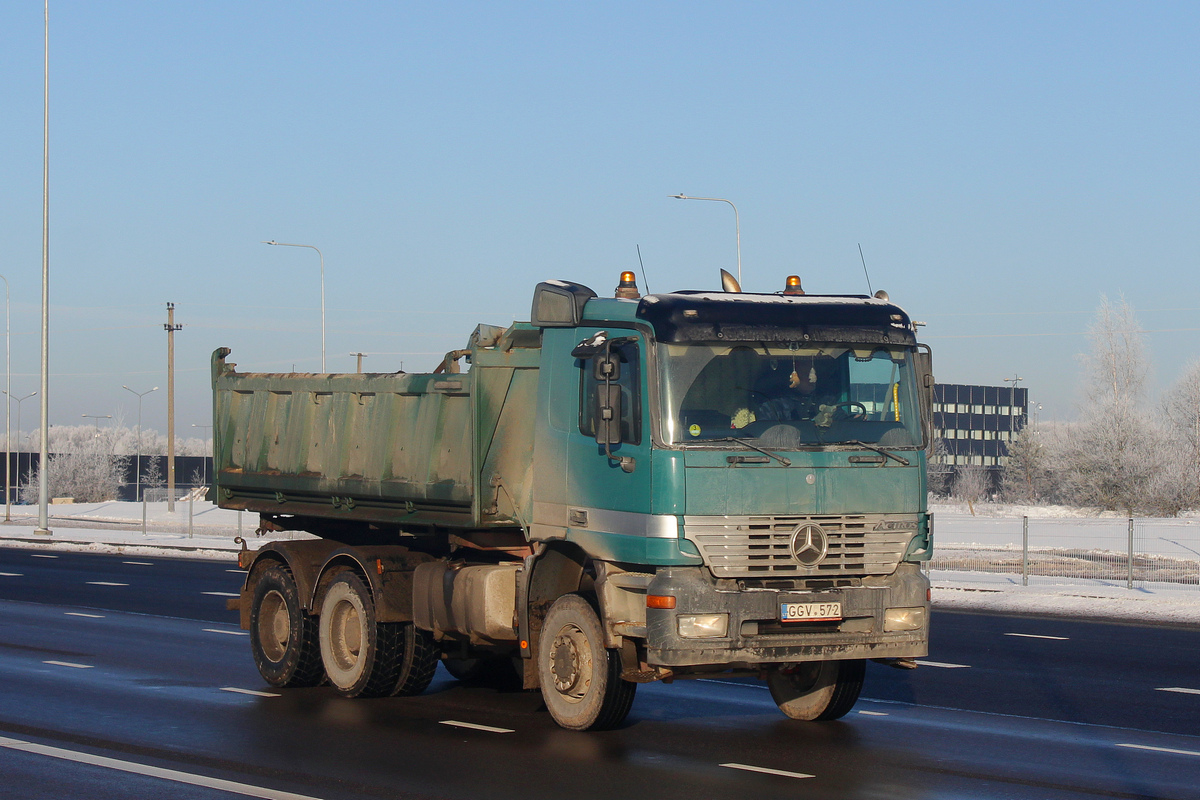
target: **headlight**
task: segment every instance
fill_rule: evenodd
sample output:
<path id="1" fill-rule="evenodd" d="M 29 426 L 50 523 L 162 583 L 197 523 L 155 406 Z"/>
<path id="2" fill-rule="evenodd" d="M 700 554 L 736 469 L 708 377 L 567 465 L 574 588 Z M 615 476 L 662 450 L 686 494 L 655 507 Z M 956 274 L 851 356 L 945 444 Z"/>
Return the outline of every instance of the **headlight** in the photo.
<path id="1" fill-rule="evenodd" d="M 884 619 L 884 632 L 891 632 L 917 630 L 925 625 L 926 608 L 922 607 L 912 608 L 886 608 Z"/>
<path id="2" fill-rule="evenodd" d="M 727 635 L 729 619 L 728 614 L 684 615 L 677 616 L 679 636 L 690 638 L 721 638 Z"/>

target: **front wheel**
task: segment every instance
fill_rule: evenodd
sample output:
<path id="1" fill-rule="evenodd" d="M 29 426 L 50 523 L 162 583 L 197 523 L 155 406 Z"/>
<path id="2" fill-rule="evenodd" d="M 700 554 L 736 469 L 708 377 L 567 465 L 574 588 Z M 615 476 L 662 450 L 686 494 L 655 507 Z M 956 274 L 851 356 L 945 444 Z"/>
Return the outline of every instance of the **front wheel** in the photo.
<path id="1" fill-rule="evenodd" d="M 554 602 L 545 619 L 539 644 L 538 662 L 539 680 L 544 701 L 557 725 L 570 730 L 599 730 L 613 728 L 623 721 L 632 707 L 637 684 L 622 680 L 620 660 L 616 651 L 606 649 L 599 620 L 591 605 L 581 595 L 563 595 Z"/>
<path id="2" fill-rule="evenodd" d="M 767 681 L 772 697 L 784 714 L 793 719 L 814 721 L 838 719 L 850 711 L 856 702 L 861 691 L 865 674 L 865 659 L 854 660 L 806 662 L 775 667 L 768 672 Z"/>

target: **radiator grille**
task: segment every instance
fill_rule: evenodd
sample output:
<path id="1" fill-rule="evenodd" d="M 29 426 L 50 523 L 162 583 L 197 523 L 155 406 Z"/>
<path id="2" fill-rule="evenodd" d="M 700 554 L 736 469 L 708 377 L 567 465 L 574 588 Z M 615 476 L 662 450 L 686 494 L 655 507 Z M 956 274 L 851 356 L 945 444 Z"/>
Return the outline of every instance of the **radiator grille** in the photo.
<path id="1" fill-rule="evenodd" d="M 684 516 L 684 536 L 698 547 L 705 562 L 716 577 L 791 577 L 884 575 L 893 573 L 917 530 L 874 530 L 885 518 L 890 522 L 916 520 L 915 515 L 901 518 L 892 515 L 808 515 L 804 516 Z M 798 527 L 809 523 L 819 525 L 828 538 L 828 550 L 824 560 L 809 568 L 796 560 L 791 548 L 792 536 Z"/>

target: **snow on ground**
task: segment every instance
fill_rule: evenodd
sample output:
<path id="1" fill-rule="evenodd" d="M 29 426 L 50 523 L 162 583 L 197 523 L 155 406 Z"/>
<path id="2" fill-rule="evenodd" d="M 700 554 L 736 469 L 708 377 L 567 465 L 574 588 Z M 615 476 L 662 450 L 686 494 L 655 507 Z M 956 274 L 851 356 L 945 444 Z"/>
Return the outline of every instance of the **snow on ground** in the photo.
<path id="1" fill-rule="evenodd" d="M 0 525 L 0 545 L 43 549 L 233 560 L 240 545 L 234 541 L 240 531 L 251 550 L 274 538 L 303 538 L 306 534 L 277 533 L 264 538 L 255 536 L 256 516 L 218 508 L 206 501 L 177 501 L 175 512 L 168 512 L 165 502 L 145 504 L 146 532 L 142 532 L 143 504 L 124 502 L 49 506 L 51 536 L 35 535 L 36 507 L 14 505 L 11 522 Z M 1200 585 L 1140 582 L 1128 590 L 1123 580 L 1105 579 L 1031 577 L 1026 587 L 1020 575 L 936 569 L 930 573 L 935 608 L 1022 614 L 1034 614 L 1189 625 L 1200 625 Z M 1128 535 L 1124 519 L 1073 516 L 1053 507 L 1021 508 L 976 505 L 974 517 L 966 506 L 935 505 L 935 555 L 939 545 L 1002 544 L 1021 541 L 1021 515 L 1030 516 L 1031 532 L 1041 530 L 1048 541 L 1101 548 Z M 1146 536 L 1143 541 L 1168 540 L 1193 554 L 1200 546 L 1200 519 L 1160 520 L 1164 537 Z"/>

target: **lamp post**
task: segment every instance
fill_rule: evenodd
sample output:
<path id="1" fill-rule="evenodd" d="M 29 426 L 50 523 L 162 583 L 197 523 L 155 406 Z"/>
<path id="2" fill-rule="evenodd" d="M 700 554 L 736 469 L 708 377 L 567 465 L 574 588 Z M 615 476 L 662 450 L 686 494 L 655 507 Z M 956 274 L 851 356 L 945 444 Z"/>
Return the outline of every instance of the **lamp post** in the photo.
<path id="1" fill-rule="evenodd" d="M 38 525 L 33 532 L 38 535 L 50 535 L 48 507 L 49 502 L 48 465 L 49 367 L 48 359 L 49 347 L 49 129 L 49 20 L 48 0 L 44 1 L 44 106 L 43 147 L 43 209 L 41 321 L 40 427 L 40 467 L 38 477 L 39 499 Z"/>
<path id="2" fill-rule="evenodd" d="M 5 432 L 5 522 L 11 521 L 11 441 L 10 418 L 10 406 L 6 401 Z M 0 280 L 4 280 L 5 288 L 6 346 L 6 372 L 5 390 L 6 397 L 10 389 L 11 371 L 11 352 L 10 343 L 11 339 L 9 301 L 10 297 L 9 284 L 5 276 L 0 275 Z"/>
<path id="3" fill-rule="evenodd" d="M 19 460 L 20 447 L 21 419 L 21 405 L 23 401 L 37 395 L 37 390 L 23 397 L 17 398 L 12 397 L 7 390 L 5 393 L 9 400 L 16 400 L 18 403 L 17 427 L 18 443 L 18 479 L 21 473 Z"/>
<path id="4" fill-rule="evenodd" d="M 735 226 L 737 241 L 737 254 L 738 282 L 740 286 L 742 281 L 740 247 L 740 220 L 736 206 L 732 201 L 722 198 L 696 197 L 687 196 L 681 193 L 670 197 L 683 200 L 702 200 L 728 203 L 734 209 L 735 219 Z"/>
<path id="5" fill-rule="evenodd" d="M 283 243 L 272 240 L 261 242 L 268 245 L 302 247 L 313 249 L 318 253 L 320 260 L 321 309 L 321 372 L 325 373 L 326 331 L 325 294 L 325 283 L 324 276 L 323 255 L 317 247 L 305 244 Z"/>
<path id="6" fill-rule="evenodd" d="M 135 501 L 141 501 L 140 482 L 140 477 L 141 437 L 140 439 L 141 425 L 142 401 L 144 396 L 157 390 L 159 387 L 154 387 L 150 390 L 141 393 L 137 392 L 124 384 L 122 388 L 136 395 L 138 400 L 137 447 L 136 469 L 135 478 Z"/>
<path id="7" fill-rule="evenodd" d="M 205 431 L 204 440 L 206 444 L 209 437 L 210 438 L 207 432 L 212 430 L 213 426 L 212 425 L 192 424 L 191 427 L 196 428 L 200 428 Z M 208 482 L 207 465 L 207 457 L 204 462 L 204 471 L 203 475 L 205 484 L 206 486 Z"/>

